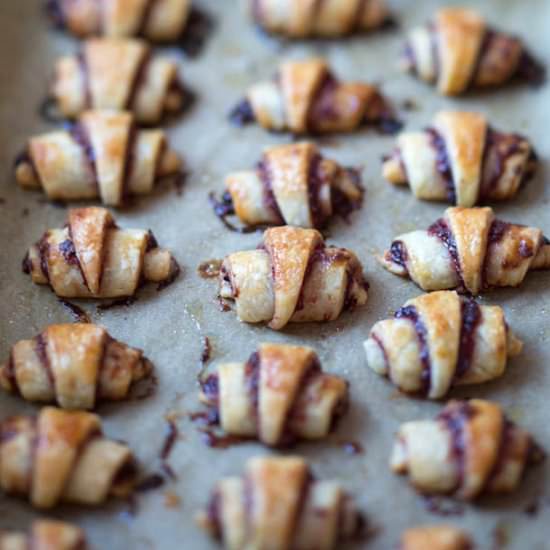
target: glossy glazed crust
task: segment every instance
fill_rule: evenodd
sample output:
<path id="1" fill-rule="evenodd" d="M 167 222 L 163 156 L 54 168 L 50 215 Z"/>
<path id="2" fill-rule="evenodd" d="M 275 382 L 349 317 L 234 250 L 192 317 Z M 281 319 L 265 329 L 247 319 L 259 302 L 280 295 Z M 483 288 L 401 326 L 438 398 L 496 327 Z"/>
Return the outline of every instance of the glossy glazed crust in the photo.
<path id="1" fill-rule="evenodd" d="M 449 525 L 439 525 L 435 526 L 424 526 L 409 529 L 403 533 L 400 544 L 399 550 L 425 550 L 429 548 L 431 550 L 472 550 L 473 546 L 470 537 L 462 530 Z"/>
<path id="2" fill-rule="evenodd" d="M 444 218 L 440 220 L 429 230 L 411 232 L 397 237 L 391 247 L 398 243 L 404 253 L 398 261 L 390 248 L 380 259 L 383 266 L 394 274 L 409 277 L 425 291 L 465 288 L 474 296 L 491 287 L 519 286 L 530 269 L 550 269 L 550 245 L 545 240 L 541 230 L 496 220 L 491 208 L 468 208 L 454 207 L 446 210 Z M 441 228 L 445 229 L 447 237 L 439 235 Z M 450 235 L 451 243 L 446 245 L 445 239 Z"/>
<path id="3" fill-rule="evenodd" d="M 120 400 L 128 397 L 132 384 L 149 376 L 152 372 L 152 364 L 145 358 L 140 350 L 132 348 L 110 337 L 106 330 L 98 325 L 80 323 L 78 324 L 50 325 L 41 334 L 30 340 L 21 340 L 12 347 L 8 361 L 0 366 L 0 386 L 7 391 L 21 395 L 25 400 L 49 403 L 55 403 L 63 409 L 93 409 L 97 400 Z"/>
<path id="4" fill-rule="evenodd" d="M 173 41 L 181 35 L 186 25 L 190 9 L 190 0 L 80 0 L 76 2 L 69 0 L 57 0 L 57 5 L 61 11 L 63 20 L 63 25 L 70 32 L 80 37 L 84 37 L 101 35 L 109 37 L 122 38 L 140 36 L 158 42 Z"/>
<path id="5" fill-rule="evenodd" d="M 479 113 L 442 111 L 435 116 L 432 130 L 421 132 L 404 132 L 397 138 L 397 149 L 383 162 L 383 176 L 394 185 L 409 185 L 418 198 L 429 200 L 449 200 L 449 184 L 452 188 L 453 201 L 457 206 L 472 207 L 485 201 L 510 199 L 517 193 L 522 183 L 534 173 L 536 162 L 533 148 L 527 139 L 516 134 L 508 134 L 491 130 L 485 117 Z M 432 133 L 435 129 L 446 150 L 439 152 Z M 442 163 L 450 168 L 450 182 L 446 181 L 445 176 L 439 167 Z M 446 159 L 441 159 L 442 153 Z"/>
<path id="6" fill-rule="evenodd" d="M 105 208 L 89 207 L 70 210 L 68 225 L 61 229 L 51 229 L 46 232 L 38 243 L 30 248 L 24 263 L 25 270 L 30 274 L 33 281 L 38 284 L 49 284 L 54 292 L 60 297 L 97 298 L 111 298 L 131 296 L 136 292 L 142 281 L 166 283 L 176 277 L 179 269 L 170 252 L 157 246 L 151 234 L 144 230 L 118 229 L 111 215 Z"/>
<path id="7" fill-rule="evenodd" d="M 49 198 L 56 200 L 79 200 L 98 197 L 105 205 L 120 206 L 128 195 L 138 195 L 151 193 L 155 184 L 160 178 L 181 172 L 182 164 L 178 154 L 167 147 L 166 133 L 161 130 L 140 130 L 135 127 L 134 118 L 131 113 L 122 113 L 106 111 L 88 111 L 79 116 L 79 122 L 71 132 L 62 130 L 35 136 L 29 140 L 23 160 L 17 162 L 15 172 L 18 182 L 22 187 L 43 189 Z"/>
<path id="8" fill-rule="evenodd" d="M 86 40 L 80 55 L 62 57 L 57 61 L 51 93 L 61 114 L 66 118 L 75 119 L 84 111 L 91 109 L 108 109 L 133 112 L 139 124 L 154 124 L 159 122 L 163 115 L 180 111 L 184 101 L 183 92 L 178 82 L 177 67 L 172 60 L 152 55 L 150 47 L 144 41 L 133 39 L 102 38 Z"/>
<path id="9" fill-rule="evenodd" d="M 435 420 L 410 422 L 403 424 L 397 434 L 390 464 L 394 473 L 407 474 L 412 485 L 420 491 L 430 494 L 444 493 L 468 500 L 475 499 L 483 493 L 506 493 L 514 491 L 520 483 L 524 470 L 533 457 L 534 444 L 530 435 L 507 419 L 498 404 L 482 400 L 472 400 L 465 402 L 451 401 Z"/>
<path id="10" fill-rule="evenodd" d="M 307 550 L 311 548 L 333 549 L 337 547 L 338 542 L 351 537 L 359 531 L 361 520 L 356 508 L 337 483 L 313 480 L 307 464 L 301 457 L 281 457 L 265 458 L 252 458 L 247 462 L 245 474 L 242 478 L 227 478 L 219 482 L 213 493 L 213 499 L 207 511 L 200 514 L 197 519 L 201 527 L 223 543 L 225 548 L 232 550 L 243 550 L 248 547 L 263 550 L 274 548 L 281 550 Z"/>
<path id="11" fill-rule="evenodd" d="M 471 88 L 503 85 L 516 75 L 521 57 L 524 52 L 521 42 L 515 37 L 488 28 L 483 18 L 473 10 L 456 7 L 446 7 L 438 11 L 432 24 L 412 30 L 407 43 L 408 52 L 404 62 L 404 69 L 415 72 L 421 78 L 429 82 L 435 82 L 440 93 L 447 95 L 459 95 Z"/>
<path id="12" fill-rule="evenodd" d="M 310 142 L 274 146 L 266 149 L 257 170 L 238 172 L 229 175 L 226 179 L 226 187 L 231 196 L 236 215 L 247 225 L 267 224 L 272 225 L 290 225 L 307 228 L 319 228 L 333 215 L 335 195 L 349 204 L 351 210 L 358 207 L 362 200 L 363 192 L 361 188 L 354 180 L 350 171 L 331 160 L 322 157 L 316 145 Z M 275 205 L 270 204 L 265 198 L 271 191 Z"/>
<path id="13" fill-rule="evenodd" d="M 261 82 L 248 89 L 247 97 L 256 121 L 266 129 L 277 131 L 288 131 L 298 135 L 311 133 L 350 132 L 365 124 L 378 122 L 385 116 L 389 117 L 390 107 L 375 87 L 367 84 L 350 82 L 346 83 L 338 81 L 331 73 L 326 61 L 320 58 L 313 58 L 303 61 L 285 61 L 279 67 L 278 77 L 272 81 Z"/>
<path id="14" fill-rule="evenodd" d="M 68 523 L 52 520 L 37 520 L 32 525 L 29 534 L 12 531 L 0 531 L 0 547 L 4 550 L 27 550 L 31 548 L 34 550 L 86 550 L 87 547 L 84 532 L 78 527 Z"/>
<path id="15" fill-rule="evenodd" d="M 523 344 L 507 325 L 502 308 L 498 306 L 476 306 L 453 291 L 437 291 L 407 301 L 404 307 L 414 307 L 418 317 L 417 324 L 409 318 L 398 317 L 381 321 L 375 324 L 364 344 L 368 365 L 377 373 L 388 377 L 400 390 L 413 393 L 425 391 L 427 398 L 438 399 L 444 397 L 452 387 L 458 385 L 483 383 L 501 376 L 505 371 L 507 358 L 518 355 L 522 351 Z M 417 327 L 419 322 L 425 331 L 426 351 L 420 345 Z M 475 315 L 473 322 L 468 316 L 472 308 Z M 423 387 L 426 375 L 429 381 L 428 388 Z M 429 364 L 427 370 L 422 358 L 427 358 Z"/>
<path id="16" fill-rule="evenodd" d="M 278 344 L 261 344 L 257 354 L 252 356 L 247 363 L 227 363 L 219 365 L 216 375 L 219 394 L 213 397 L 204 391 L 200 399 L 219 412 L 221 427 L 226 434 L 257 438 L 266 445 L 275 446 L 286 444 L 297 439 L 321 439 L 328 435 L 347 402 L 348 385 L 342 378 L 321 372 L 316 354 L 311 348 Z M 259 381 L 257 385 L 251 383 L 252 379 Z"/>
<path id="17" fill-rule="evenodd" d="M 257 23 L 269 32 L 293 38 L 324 37 L 333 37 L 346 35 L 355 32 L 369 30 L 379 27 L 388 19 L 389 15 L 385 0 L 325 0 L 321 3 L 310 0 L 247 0 L 250 6 L 251 14 Z"/>
<path id="18" fill-rule="evenodd" d="M 235 300 L 237 315 L 243 321 L 252 323 L 267 322 L 272 329 L 280 330 L 289 322 L 326 321 L 336 319 L 346 307 L 365 304 L 367 299 L 367 285 L 363 277 L 361 265 L 355 255 L 348 250 L 325 246 L 321 234 L 315 230 L 284 226 L 265 230 L 263 248 L 231 254 L 224 259 L 220 275 L 220 297 Z"/>
<path id="19" fill-rule="evenodd" d="M 28 498 L 31 504 L 37 508 L 51 508 L 62 502 L 97 505 L 105 501 L 109 495 L 128 495 L 134 481 L 132 476 L 119 477 L 125 469 L 133 465 L 132 453 L 126 445 L 106 438 L 102 435 L 99 417 L 93 414 L 84 412 L 69 412 L 46 406 L 37 417 L 14 417 L 4 420 L 0 425 L 0 486 L 6 493 L 18 495 Z"/>

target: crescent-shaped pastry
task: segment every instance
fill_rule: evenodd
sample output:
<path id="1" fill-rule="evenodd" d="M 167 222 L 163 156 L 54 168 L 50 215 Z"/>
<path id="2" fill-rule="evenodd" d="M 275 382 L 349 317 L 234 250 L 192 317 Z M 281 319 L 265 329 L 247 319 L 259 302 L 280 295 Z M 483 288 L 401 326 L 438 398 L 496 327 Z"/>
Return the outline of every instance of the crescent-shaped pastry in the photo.
<path id="1" fill-rule="evenodd" d="M 246 438 L 256 438 L 266 445 L 277 446 L 288 444 L 298 439 L 315 440 L 326 437 L 346 408 L 348 396 L 348 384 L 343 378 L 322 372 L 316 352 L 309 347 L 275 344 L 261 344 L 257 352 L 253 353 L 246 362 L 220 364 L 215 372 L 202 381 L 201 401 L 208 405 L 213 413 L 209 418 L 217 418 L 222 429 L 226 434 Z"/>
<path id="2" fill-rule="evenodd" d="M 430 526 L 423 526 L 409 529 L 403 533 L 398 550 L 473 550 L 473 544 L 471 538 L 462 530 L 449 525 L 434 525 Z"/>
<path id="3" fill-rule="evenodd" d="M 290 225 L 307 228 L 322 228 L 335 213 L 345 217 L 361 205 L 364 192 L 360 182 L 360 173 L 356 169 L 344 167 L 333 161 L 323 157 L 315 144 L 308 142 L 275 146 L 266 149 L 255 170 L 232 173 L 226 179 L 226 190 L 221 203 L 216 201 L 215 206 L 216 212 L 222 203 L 226 215 L 235 214 L 248 227 L 260 225 Z"/>
<path id="4" fill-rule="evenodd" d="M 446 210 L 444 217 L 439 219 L 426 230 L 418 230 L 398 236 L 380 260 L 383 266 L 394 274 L 410 278 L 424 291 L 455 289 L 466 291 L 474 295 L 493 287 L 520 286 L 529 270 L 550 269 L 550 241 L 544 237 L 540 229 L 509 223 L 496 219 L 491 208 L 473 208 L 451 207 Z"/>
<path id="5" fill-rule="evenodd" d="M 256 84 L 249 89 L 244 100 L 235 107 L 229 118 L 239 125 L 255 121 L 267 130 L 276 131 L 287 131 L 297 135 L 342 132 L 351 132 L 365 125 L 377 126 L 382 131 L 393 132 L 401 127 L 400 123 L 396 120 L 390 104 L 375 86 L 358 82 L 340 82 L 331 71 L 326 61 L 321 58 L 313 58 L 301 61 L 291 60 L 282 63 L 274 79 Z"/>
<path id="6" fill-rule="evenodd" d="M 383 177 L 395 185 L 408 185 L 416 197 L 426 200 L 443 200 L 459 206 L 470 207 L 490 201 L 509 199 L 516 195 L 521 186 L 533 176 L 537 163 L 537 157 L 529 140 L 520 135 L 501 132 L 492 128 L 481 113 L 441 111 L 437 114 L 431 127 L 420 132 L 404 132 L 398 136 L 396 149 L 383 161 Z"/>
<path id="7" fill-rule="evenodd" d="M 247 0 L 251 14 L 255 22 L 268 32 L 282 35 L 291 38 L 326 37 L 336 37 L 350 34 L 356 32 L 368 31 L 380 27 L 389 20 L 390 15 L 385 0 L 325 0 L 321 2 L 308 0 Z"/>
<path id="8" fill-rule="evenodd" d="M 438 10 L 433 21 L 424 26 L 416 28 L 409 33 L 402 62 L 403 69 L 412 73 L 428 83 L 434 83 L 441 94 L 452 96 L 461 94 L 472 88 L 498 87 L 516 78 L 535 82 L 544 79 L 544 70 L 525 48 L 521 40 L 516 37 L 491 28 L 479 13 L 473 10 L 459 7 L 446 7 Z"/>
<path id="9" fill-rule="evenodd" d="M 166 134 L 162 129 L 144 130 L 136 128 L 133 114 L 104 110 L 83 112 L 76 124 L 69 130 L 59 130 L 30 138 L 23 153 L 18 156 L 15 166 L 16 179 L 20 186 L 26 189 L 42 189 L 50 199 L 67 201 L 99 198 L 105 205 L 120 206 L 128 196 L 149 194 L 160 179 L 182 173 L 182 162 L 178 154 L 168 147 Z"/>
<path id="10" fill-rule="evenodd" d="M 34 521 L 28 534 L 16 531 L 0 531 L 0 548 L 3 550 L 86 550 L 88 547 L 86 543 L 84 532 L 76 526 L 64 522 L 52 520 L 37 520 Z"/>
<path id="11" fill-rule="evenodd" d="M 127 497 L 135 484 L 136 468 L 132 453 L 126 444 L 106 438 L 102 433 L 100 419 L 96 414 L 79 411 L 70 412 L 50 407 L 44 407 L 37 417 L 22 416 L 12 417 L 0 422 L 0 488 L 8 494 L 26 497 L 34 507 L 44 509 L 53 507 L 61 503 L 73 503 L 91 505 L 99 505 L 111 497 Z"/>
<path id="12" fill-rule="evenodd" d="M 338 543 L 362 533 L 364 520 L 352 500 L 337 482 L 315 480 L 304 458 L 291 457 L 258 457 L 248 460 L 243 477 L 229 477 L 221 480 L 214 489 L 207 509 L 197 516 L 197 522 L 211 536 L 229 550 L 253 549 L 258 550 L 310 550 L 315 547 L 329 550 L 337 548 Z"/>
<path id="13" fill-rule="evenodd" d="M 404 306 L 396 312 L 394 318 L 376 322 L 364 344 L 369 367 L 379 374 L 388 377 L 401 391 L 422 394 L 432 399 L 443 398 L 453 386 L 481 383 L 495 379 L 504 373 L 508 357 L 516 356 L 521 352 L 523 344 L 514 334 L 507 324 L 502 307 L 481 305 L 471 298 L 460 297 L 455 291 L 437 291 L 407 301 Z"/>
<path id="14" fill-rule="evenodd" d="M 102 326 L 83 323 L 51 325 L 31 340 L 21 340 L 12 347 L 8 361 L 0 366 L 0 386 L 6 391 L 18 394 L 28 401 L 55 403 L 63 409 L 93 409 L 99 401 L 113 401 L 127 398 L 133 384 L 144 379 L 152 374 L 153 366 L 143 355 L 142 351 L 129 346 L 112 338 Z"/>
<path id="15" fill-rule="evenodd" d="M 498 404 L 482 400 L 451 401 L 434 420 L 415 421 L 404 423 L 397 433 L 390 463 L 392 470 L 399 474 L 407 474 L 412 485 L 421 492 L 429 494 L 451 494 L 461 499 L 472 500 L 484 493 L 509 493 L 517 488 L 527 466 L 540 461 L 544 455 L 529 433 L 517 426 L 507 418 Z"/>
<path id="16" fill-rule="evenodd" d="M 48 284 L 58 296 L 69 298 L 116 298 L 133 296 L 143 282 L 155 282 L 164 287 L 179 275 L 179 266 L 170 251 L 158 247 L 156 240 L 150 231 L 133 229 L 120 229 L 107 209 L 97 207 L 70 209 L 66 227 L 46 231 L 40 240 L 30 248 L 23 262 L 23 272 L 30 274 L 33 282 L 37 284 Z"/>
<path id="17" fill-rule="evenodd" d="M 177 64 L 171 59 L 153 55 L 150 47 L 144 41 L 133 39 L 102 38 L 86 40 L 78 54 L 61 57 L 57 62 L 51 91 L 51 95 L 59 111 L 64 118 L 74 119 L 88 109 L 110 109 L 120 111 L 131 111 L 139 124 L 156 124 L 166 115 L 177 113 L 183 109 L 186 97 L 186 93 L 179 79 Z"/>
<path id="18" fill-rule="evenodd" d="M 289 322 L 331 321 L 337 318 L 342 311 L 366 304 L 368 285 L 363 276 L 361 264 L 353 252 L 343 248 L 326 246 L 320 233 L 316 230 L 283 226 L 265 230 L 262 246 L 254 250 L 232 253 L 224 259 L 220 272 L 220 297 L 235 300 L 237 317 L 242 321 L 250 323 L 267 322 L 270 328 L 280 330 Z"/>
<path id="19" fill-rule="evenodd" d="M 57 27 L 66 29 L 72 34 L 81 38 L 89 36 L 104 36 L 120 38 L 141 36 L 151 41 L 158 42 L 174 41 L 181 36 L 188 20 L 191 5 L 189 0 L 47 0 L 48 13 Z"/>

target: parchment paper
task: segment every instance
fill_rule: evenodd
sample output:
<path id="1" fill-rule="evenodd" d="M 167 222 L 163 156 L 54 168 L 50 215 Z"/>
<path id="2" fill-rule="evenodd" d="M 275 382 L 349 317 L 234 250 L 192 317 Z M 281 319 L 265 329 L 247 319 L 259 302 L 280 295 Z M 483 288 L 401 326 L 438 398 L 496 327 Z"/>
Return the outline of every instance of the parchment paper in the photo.
<path id="1" fill-rule="evenodd" d="M 344 163 L 363 167 L 367 191 L 364 206 L 349 225 L 340 221 L 330 225 L 330 242 L 353 249 L 362 261 L 371 287 L 368 305 L 329 324 L 291 325 L 281 333 L 239 323 L 234 313 L 218 310 L 215 282 L 201 279 L 196 272 L 199 262 L 256 246 L 262 234 L 238 235 L 227 231 L 209 209 L 207 192 L 220 190 L 227 171 L 254 166 L 264 146 L 287 141 L 290 137 L 269 134 L 257 127 L 233 128 L 225 115 L 252 81 L 272 75 L 281 56 L 327 55 L 340 77 L 379 82 L 398 106 L 411 98 L 419 108 L 401 114 L 409 128 L 423 128 L 441 107 L 477 109 L 487 114 L 495 127 L 524 132 L 533 139 L 542 161 L 538 176 L 512 201 L 495 206 L 500 218 L 542 227 L 550 235 L 550 189 L 544 184 L 549 175 L 550 133 L 550 85 L 537 90 L 522 86 L 455 100 L 439 98 L 432 88 L 399 73 L 395 64 L 404 28 L 425 21 L 441 3 L 434 0 L 394 2 L 401 29 L 341 41 L 288 44 L 264 37 L 245 19 L 233 0 L 205 0 L 197 2 L 217 17 L 217 28 L 202 55 L 189 61 L 178 50 L 162 49 L 179 61 L 185 81 L 199 96 L 192 113 L 170 125 L 170 139 L 184 156 L 191 174 L 180 197 L 169 185 L 115 215 L 123 227 L 151 228 L 162 245 L 172 249 L 186 272 L 173 286 L 157 294 L 154 288 L 144 289 L 133 306 L 98 313 L 93 303 L 80 304 L 115 337 L 143 349 L 156 365 L 160 384 L 151 399 L 100 407 L 106 434 L 129 441 L 146 471 L 159 471 L 159 450 L 166 434 L 165 414 L 178 412 L 181 436 L 169 460 L 179 479 L 139 497 L 137 515 L 130 517 L 124 502 L 93 509 L 64 506 L 51 514 L 84 526 L 94 548 L 125 549 L 205 549 L 215 547 L 193 523 L 194 512 L 205 503 L 211 487 L 221 476 L 240 473 L 247 457 L 270 452 L 254 442 L 224 450 L 207 448 L 186 414 L 199 409 L 196 380 L 203 336 L 211 338 L 214 361 L 245 360 L 261 340 L 308 344 L 317 349 L 325 369 L 346 376 L 351 381 L 352 407 L 330 440 L 296 447 L 291 451 L 309 458 L 317 475 L 338 479 L 351 491 L 379 531 L 367 547 L 380 550 L 394 547 L 402 530 L 418 524 L 446 521 L 468 528 L 481 548 L 550 549 L 550 462 L 530 472 L 520 490 L 509 497 L 484 499 L 475 506 L 464 506 L 464 514 L 442 518 L 427 511 L 424 503 L 405 480 L 390 473 L 387 464 L 394 432 L 402 421 L 435 416 L 442 405 L 398 396 L 393 387 L 366 367 L 362 344 L 371 326 L 420 292 L 414 284 L 385 272 L 373 259 L 399 232 L 426 227 L 442 214 L 445 204 L 418 202 L 408 190 L 399 190 L 382 180 L 380 157 L 393 147 L 393 139 L 368 131 L 321 140 L 326 155 Z M 25 250 L 48 228 L 64 224 L 68 211 L 42 202 L 43 195 L 19 190 L 12 177 L 12 160 L 28 136 L 48 128 L 36 113 L 57 55 L 75 50 L 77 42 L 49 28 L 36 0 L 3 0 L 0 4 L 0 171 L 2 178 L 0 213 L 0 352 L 3 359 L 14 341 L 35 335 L 48 323 L 71 321 L 71 316 L 48 288 L 33 285 L 20 267 Z M 510 363 L 507 373 L 498 381 L 452 394 L 493 399 L 550 450 L 548 422 L 550 311 L 549 273 L 530 273 L 521 288 L 493 291 L 482 302 L 503 305 L 510 324 L 525 342 L 525 353 Z M 539 58 L 550 59 L 550 3 L 545 0 L 471 2 L 499 26 L 522 35 Z M 0 498 L 0 528 L 25 527 L 35 514 L 24 501 Z M 37 412 L 38 408 L 3 394 L 0 398 L 0 416 Z M 360 442 L 365 454 L 349 455 L 341 448 L 344 441 Z M 538 503 L 538 515 L 524 512 Z M 179 506 L 170 507 L 175 495 L 181 500 Z"/>

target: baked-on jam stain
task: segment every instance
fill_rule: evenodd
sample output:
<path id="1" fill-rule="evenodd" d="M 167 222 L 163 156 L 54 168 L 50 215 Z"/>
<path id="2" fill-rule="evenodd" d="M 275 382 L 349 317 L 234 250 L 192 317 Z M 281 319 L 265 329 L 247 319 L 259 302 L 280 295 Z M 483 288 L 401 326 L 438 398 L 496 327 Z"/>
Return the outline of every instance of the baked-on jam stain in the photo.
<path id="1" fill-rule="evenodd" d="M 467 444 L 464 435 L 465 426 L 475 414 L 475 409 L 467 402 L 456 402 L 447 407 L 437 416 L 437 420 L 441 422 L 445 426 L 449 433 L 451 438 L 451 459 L 455 464 L 457 468 L 457 482 L 455 490 L 459 490 L 463 484 L 465 471 L 466 449 Z"/>
<path id="2" fill-rule="evenodd" d="M 56 99 L 52 96 L 47 96 L 40 104 L 38 108 L 38 113 L 41 118 L 46 122 L 53 124 L 58 125 L 62 124 L 65 120 L 61 114 L 58 108 Z"/>
<path id="3" fill-rule="evenodd" d="M 467 373 L 470 367 L 475 349 L 475 342 L 476 330 L 481 320 L 481 307 L 471 298 L 464 298 L 461 303 L 461 328 L 459 344 L 459 350 L 456 370 L 453 379 L 458 380 Z"/>
<path id="4" fill-rule="evenodd" d="M 210 260 L 207 260 L 198 265 L 197 271 L 200 277 L 204 279 L 217 278 L 220 273 L 222 262 L 222 260 L 214 259 Z"/>
<path id="5" fill-rule="evenodd" d="M 211 356 L 212 348 L 210 340 L 206 335 L 202 340 L 202 345 L 200 361 L 201 365 L 204 366 L 210 361 Z"/>
<path id="6" fill-rule="evenodd" d="M 208 502 L 206 513 L 208 521 L 212 528 L 212 535 L 216 540 L 221 541 L 223 536 L 221 518 L 221 496 L 218 490 L 215 490 L 212 494 Z"/>
<path id="7" fill-rule="evenodd" d="M 230 194 L 227 190 L 222 196 L 220 200 L 218 200 L 213 192 L 209 193 L 208 198 L 216 216 L 220 219 L 224 226 L 231 231 L 244 234 L 255 232 L 261 230 L 261 226 L 247 226 L 237 227 L 227 220 L 228 215 L 229 216 L 235 215 L 234 205 Z"/>
<path id="8" fill-rule="evenodd" d="M 431 364 L 430 353 L 428 343 L 428 335 L 427 330 L 414 305 L 410 305 L 402 308 L 395 312 L 395 319 L 409 319 L 413 324 L 416 332 L 420 354 L 420 359 L 422 364 L 421 385 L 421 392 L 426 395 L 428 394 L 431 386 Z"/>
<path id="9" fill-rule="evenodd" d="M 360 455 L 364 453 L 364 448 L 361 443 L 354 441 L 346 441 L 348 442 L 343 442 L 341 445 L 345 453 L 349 455 Z"/>
<path id="10" fill-rule="evenodd" d="M 181 37 L 177 40 L 177 45 L 183 50 L 185 54 L 191 58 L 197 57 L 203 50 L 208 40 L 215 28 L 216 22 L 212 15 L 202 9 L 192 6 L 185 28 Z"/>
<path id="11" fill-rule="evenodd" d="M 98 304 L 96 307 L 97 310 L 103 311 L 119 307 L 128 307 L 137 301 L 137 299 L 134 295 L 129 297 L 125 297 L 117 299 L 107 302 Z"/>
<path id="12" fill-rule="evenodd" d="M 428 234 L 435 236 L 443 243 L 449 252 L 454 270 L 458 277 L 462 288 L 465 289 L 460 260 L 456 243 L 454 236 L 447 222 L 444 218 L 440 218 L 428 228 Z"/>
<path id="13" fill-rule="evenodd" d="M 456 199 L 457 201 L 455 186 L 450 163 L 445 142 L 442 136 L 433 128 L 428 128 L 424 131 L 430 136 L 430 142 L 436 153 L 436 169 L 441 176 L 445 184 L 447 192 L 447 198 L 452 204 L 456 204 Z"/>
<path id="14" fill-rule="evenodd" d="M 66 24 L 65 16 L 61 5 L 60 0 L 47 0 L 44 4 L 44 9 L 47 16 L 50 20 L 55 28 L 61 30 L 65 28 Z"/>
<path id="15" fill-rule="evenodd" d="M 426 510 L 431 513 L 443 517 L 455 516 L 464 514 L 464 505 L 451 499 L 437 495 L 421 495 Z"/>
<path id="16" fill-rule="evenodd" d="M 251 104 L 249 100 L 245 98 L 238 103 L 230 112 L 228 116 L 230 122 L 236 126 L 241 127 L 255 122 L 256 118 Z"/>
<path id="17" fill-rule="evenodd" d="M 162 469 L 170 478 L 175 479 L 177 477 L 168 463 L 168 459 L 179 437 L 179 431 L 176 424 L 173 420 L 168 420 L 167 423 L 168 428 L 159 455 L 161 462 Z"/>
<path id="18" fill-rule="evenodd" d="M 157 489 L 161 487 L 165 484 L 165 478 L 157 473 L 153 473 L 141 480 L 136 484 L 135 491 L 139 493 L 146 492 Z"/>
<path id="19" fill-rule="evenodd" d="M 70 312 L 74 319 L 78 323 L 90 323 L 92 322 L 87 312 L 75 304 L 64 299 L 58 298 L 58 301 Z"/>

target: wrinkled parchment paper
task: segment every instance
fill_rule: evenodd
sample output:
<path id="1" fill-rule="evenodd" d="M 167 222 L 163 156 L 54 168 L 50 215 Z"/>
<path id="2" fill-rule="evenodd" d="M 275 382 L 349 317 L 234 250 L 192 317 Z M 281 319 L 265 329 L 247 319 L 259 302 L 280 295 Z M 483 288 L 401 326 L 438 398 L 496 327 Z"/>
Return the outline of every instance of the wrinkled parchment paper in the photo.
<path id="1" fill-rule="evenodd" d="M 172 249 L 186 272 L 174 285 L 159 293 L 153 288 L 144 289 L 133 306 L 98 312 L 93 303 L 80 303 L 97 323 L 105 325 L 113 336 L 143 349 L 157 366 L 159 389 L 150 399 L 100 407 L 106 434 L 129 441 L 146 472 L 160 471 L 159 453 L 166 431 L 165 414 L 175 412 L 181 435 L 168 461 L 179 478 L 159 489 L 139 496 L 136 516 L 129 516 L 125 503 L 113 503 L 99 509 L 62 507 L 51 514 L 84 526 L 94 549 L 205 549 L 215 547 L 193 523 L 194 512 L 206 502 L 210 488 L 220 476 L 240 473 L 247 457 L 270 452 L 254 443 L 219 450 L 206 447 L 187 414 L 198 409 L 196 380 L 203 336 L 211 338 L 214 361 L 246 359 L 260 341 L 277 341 L 311 345 L 318 351 L 325 369 L 347 377 L 351 381 L 352 407 L 334 435 L 324 442 L 298 446 L 291 451 L 309 458 L 318 476 L 338 479 L 352 492 L 378 531 L 367 547 L 381 550 L 394 547 L 402 530 L 420 523 L 447 521 L 468 529 L 482 549 L 499 548 L 539 550 L 550 548 L 550 462 L 530 472 L 520 490 L 509 497 L 484 499 L 476 506 L 464 506 L 463 514 L 444 518 L 427 511 L 424 502 L 403 479 L 391 474 L 387 465 L 393 435 L 401 421 L 434 416 L 442 405 L 399 396 L 390 384 L 366 368 L 362 344 L 370 327 L 420 292 L 412 283 L 385 272 L 373 258 L 400 232 L 425 227 L 441 215 L 445 205 L 417 201 L 408 190 L 394 188 L 382 180 L 380 156 L 391 149 L 394 140 L 369 131 L 320 140 L 326 155 L 344 163 L 363 167 L 367 192 L 363 209 L 347 224 L 339 221 L 330 226 L 330 242 L 353 249 L 364 264 L 371 289 L 367 306 L 330 324 L 291 325 L 281 333 L 239 323 L 234 314 L 218 310 L 215 283 L 197 276 L 199 262 L 257 246 L 261 234 L 241 235 L 228 232 L 208 208 L 207 192 L 220 190 L 227 171 L 252 167 L 264 146 L 287 141 L 289 136 L 271 135 L 256 127 L 233 128 L 225 115 L 251 82 L 271 75 L 282 56 L 326 55 L 341 77 L 378 82 L 397 105 L 413 99 L 418 109 L 401 113 L 409 128 L 425 127 L 439 108 L 470 108 L 485 112 L 496 127 L 525 133 L 533 139 L 542 161 L 538 175 L 514 201 L 497 205 L 496 211 L 502 219 L 540 226 L 550 235 L 550 188 L 544 185 L 550 173 L 550 86 L 536 90 L 521 86 L 455 100 L 437 97 L 433 89 L 398 71 L 395 63 L 404 28 L 425 21 L 442 2 L 401 0 L 393 3 L 402 29 L 339 41 L 290 44 L 264 37 L 245 19 L 233 0 L 196 0 L 217 18 L 217 27 L 201 57 L 189 60 L 177 50 L 162 50 L 179 61 L 184 79 L 199 97 L 192 113 L 169 126 L 170 139 L 185 158 L 191 174 L 180 197 L 169 184 L 114 215 L 123 227 L 152 228 L 161 245 Z M 41 193 L 25 192 L 15 186 L 11 170 L 13 158 L 29 135 L 51 128 L 36 114 L 57 55 L 75 50 L 77 42 L 49 28 L 36 0 L 3 0 L 0 4 L 0 171 L 2 178 L 0 213 L 0 352 L 3 358 L 14 341 L 35 335 L 48 323 L 71 321 L 71 316 L 48 288 L 33 285 L 19 267 L 26 248 L 48 228 L 63 225 L 68 211 L 43 202 Z M 515 420 L 528 429 L 549 449 L 550 335 L 550 304 L 549 273 L 531 273 L 522 288 L 493 291 L 481 302 L 501 304 L 512 327 L 525 342 L 524 354 L 512 361 L 505 376 L 495 382 L 454 392 L 454 396 L 476 396 L 497 400 Z M 544 0 L 470 2 L 501 27 L 521 34 L 540 58 L 550 60 L 550 3 Z M 0 498 L 0 527 L 25 527 L 35 514 L 22 500 Z M 13 397 L 0 395 L 0 416 L 36 412 L 38 408 Z M 356 440 L 364 447 L 364 454 L 347 455 L 341 443 Z M 524 513 L 538 503 L 538 515 Z"/>

